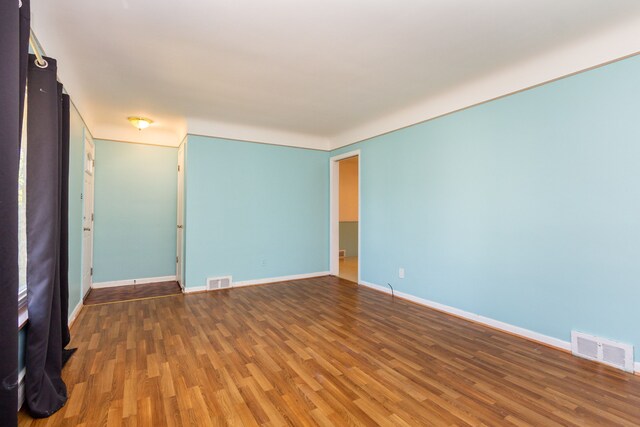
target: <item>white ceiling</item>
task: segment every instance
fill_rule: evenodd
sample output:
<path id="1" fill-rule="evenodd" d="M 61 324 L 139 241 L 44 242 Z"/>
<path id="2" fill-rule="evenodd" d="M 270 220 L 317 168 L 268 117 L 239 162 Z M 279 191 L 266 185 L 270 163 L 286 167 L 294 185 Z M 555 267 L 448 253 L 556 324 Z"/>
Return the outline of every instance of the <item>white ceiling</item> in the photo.
<path id="1" fill-rule="evenodd" d="M 640 0 L 327 0 L 112 0 L 108 1 L 32 0 L 33 27 L 47 54 L 59 60 L 59 75 L 95 137 L 178 146 L 185 132 L 327 149 L 367 138 L 640 51 Z M 156 121 L 152 127 L 139 133 L 125 119 L 131 115 L 145 115 Z"/>

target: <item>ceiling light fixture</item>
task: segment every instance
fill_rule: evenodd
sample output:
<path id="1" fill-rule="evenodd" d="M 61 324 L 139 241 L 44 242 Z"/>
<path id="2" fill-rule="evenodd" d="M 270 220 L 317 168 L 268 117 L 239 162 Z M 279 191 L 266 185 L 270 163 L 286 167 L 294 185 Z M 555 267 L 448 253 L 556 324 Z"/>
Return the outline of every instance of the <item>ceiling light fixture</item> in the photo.
<path id="1" fill-rule="evenodd" d="M 144 129 L 150 126 L 153 122 L 153 121 L 147 118 L 139 117 L 127 117 L 128 121 L 135 127 L 140 130 Z"/>

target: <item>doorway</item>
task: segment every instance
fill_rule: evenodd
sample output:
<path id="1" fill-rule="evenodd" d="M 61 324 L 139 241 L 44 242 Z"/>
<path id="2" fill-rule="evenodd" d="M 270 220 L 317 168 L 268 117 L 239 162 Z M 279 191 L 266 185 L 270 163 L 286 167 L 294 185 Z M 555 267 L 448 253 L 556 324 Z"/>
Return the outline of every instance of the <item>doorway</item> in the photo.
<path id="1" fill-rule="evenodd" d="M 330 243 L 330 266 L 331 274 L 356 283 L 360 283 L 360 266 L 361 262 L 360 247 L 360 150 L 332 157 L 330 161 L 330 202 L 331 206 Z"/>
<path id="2" fill-rule="evenodd" d="M 85 137 L 84 151 L 85 153 L 84 159 L 83 208 L 82 261 L 82 297 L 85 297 L 91 288 L 92 283 L 93 265 L 94 200 L 95 162 L 95 146 L 93 142 L 89 137 Z"/>
<path id="3" fill-rule="evenodd" d="M 183 291 L 185 287 L 184 282 L 183 242 L 184 236 L 183 216 L 184 212 L 184 161 L 184 144 L 182 144 L 178 151 L 177 180 L 177 233 L 176 278 Z"/>

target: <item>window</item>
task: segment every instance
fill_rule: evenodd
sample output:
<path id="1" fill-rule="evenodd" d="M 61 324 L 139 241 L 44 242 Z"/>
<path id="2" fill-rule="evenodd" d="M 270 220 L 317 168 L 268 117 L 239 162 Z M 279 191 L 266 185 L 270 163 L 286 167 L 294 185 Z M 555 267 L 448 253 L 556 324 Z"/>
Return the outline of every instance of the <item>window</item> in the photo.
<path id="1" fill-rule="evenodd" d="M 26 221 L 26 178 L 27 128 L 26 124 L 27 120 L 26 107 L 27 100 L 25 98 L 25 104 L 23 121 L 22 126 L 22 135 L 20 153 L 18 183 L 18 229 L 19 271 L 19 284 L 18 295 L 19 313 L 18 324 L 21 328 L 28 318 L 27 307 L 27 244 Z"/>

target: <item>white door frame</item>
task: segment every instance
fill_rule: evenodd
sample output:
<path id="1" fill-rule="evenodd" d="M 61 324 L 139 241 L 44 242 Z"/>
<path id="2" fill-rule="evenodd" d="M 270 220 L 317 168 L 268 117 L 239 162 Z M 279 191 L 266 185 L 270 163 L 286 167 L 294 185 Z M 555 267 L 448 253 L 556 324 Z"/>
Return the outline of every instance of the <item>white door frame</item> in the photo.
<path id="1" fill-rule="evenodd" d="M 82 259 L 81 287 L 82 299 L 86 296 L 93 284 L 93 271 L 89 275 L 88 286 L 85 287 L 84 257 L 88 255 L 90 259 L 90 264 L 89 268 L 93 269 L 94 223 L 95 189 L 95 160 L 96 154 L 95 145 L 93 141 L 89 136 L 85 136 L 84 141 L 83 158 L 83 212 L 82 253 L 83 261 Z M 93 177 L 92 182 L 90 204 L 91 202 L 90 211 L 92 215 L 87 228 L 87 223 L 85 220 L 85 216 L 87 200 L 87 190 L 85 186 L 85 174 L 89 173 Z M 91 236 L 91 248 L 85 248 L 85 242 L 84 233 L 88 232 Z M 91 146 L 92 156 L 92 164 L 87 164 L 87 147 Z"/>
<path id="2" fill-rule="evenodd" d="M 360 149 L 334 156 L 329 159 L 330 167 L 330 243 L 329 251 L 330 267 L 330 274 L 337 276 L 339 273 L 339 166 L 338 161 L 357 156 L 358 160 L 358 266 L 357 281 L 360 285 L 361 277 L 362 254 L 361 249 L 361 177 L 361 151 Z"/>
<path id="3" fill-rule="evenodd" d="M 184 163 L 185 145 L 181 144 L 178 150 L 177 193 L 177 232 L 176 273 L 176 278 L 183 290 L 185 289 L 184 278 L 184 236 L 185 232 L 184 225 L 184 180 L 185 176 Z"/>

